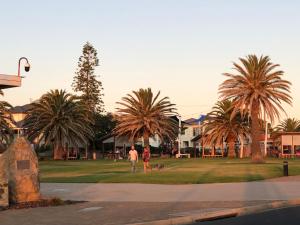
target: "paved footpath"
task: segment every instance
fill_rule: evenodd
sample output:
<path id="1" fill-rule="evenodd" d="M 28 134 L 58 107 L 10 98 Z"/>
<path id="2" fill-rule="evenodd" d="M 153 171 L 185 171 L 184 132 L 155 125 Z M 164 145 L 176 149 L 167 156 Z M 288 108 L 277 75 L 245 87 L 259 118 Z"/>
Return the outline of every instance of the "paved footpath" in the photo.
<path id="1" fill-rule="evenodd" d="M 211 184 L 187 185 L 158 185 L 136 184 L 56 184 L 44 183 L 40 186 L 44 197 L 51 197 L 55 196 L 64 199 L 89 201 L 84 203 L 64 206 L 15 210 L 9 210 L 0 212 L 0 225 L 51 225 L 55 224 L 60 225 L 100 225 L 126 224 L 158 220 L 184 216 L 201 213 L 261 204 L 271 202 L 275 200 L 287 200 L 300 198 L 300 177 L 282 178 L 267 181 L 243 183 Z"/>
<path id="2" fill-rule="evenodd" d="M 240 201 L 275 200 L 287 200 L 300 198 L 300 180 L 295 180 L 289 181 L 284 178 L 282 180 L 278 179 L 267 181 L 238 183 L 208 184 L 176 185 L 137 184 L 68 184 L 46 183 L 41 185 L 43 196 L 56 196 L 64 199 L 90 201 L 115 202 L 188 202 L 195 201 L 199 202 L 204 201 Z"/>

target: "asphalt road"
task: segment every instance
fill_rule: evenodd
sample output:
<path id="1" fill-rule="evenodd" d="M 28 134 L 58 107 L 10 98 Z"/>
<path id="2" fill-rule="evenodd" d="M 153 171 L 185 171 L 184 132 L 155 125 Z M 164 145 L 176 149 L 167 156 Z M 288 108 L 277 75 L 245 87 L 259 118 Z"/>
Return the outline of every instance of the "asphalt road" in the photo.
<path id="1" fill-rule="evenodd" d="M 218 220 L 214 221 L 196 223 L 194 224 L 203 225 L 299 225 L 300 223 L 300 206 L 297 207 L 287 208 L 269 211 L 261 213 L 238 217 Z"/>

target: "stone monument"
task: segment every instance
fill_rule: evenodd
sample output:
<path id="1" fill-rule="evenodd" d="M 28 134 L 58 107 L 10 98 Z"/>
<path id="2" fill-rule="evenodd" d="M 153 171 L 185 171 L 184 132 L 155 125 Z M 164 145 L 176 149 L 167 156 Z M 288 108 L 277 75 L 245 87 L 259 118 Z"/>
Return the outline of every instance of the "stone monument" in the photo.
<path id="1" fill-rule="evenodd" d="M 10 203 L 17 203 L 38 201 L 40 198 L 40 188 L 39 177 L 38 160 L 37 156 L 35 152 L 32 148 L 30 144 L 25 137 L 17 137 L 9 147 L 7 151 L 3 155 L 4 159 L 6 159 L 4 163 L 4 170 L 6 167 L 6 173 L 1 175 L 5 178 L 2 180 L 8 180 L 9 200 Z"/>
<path id="2" fill-rule="evenodd" d="M 2 207 L 4 208 L 9 206 L 8 190 L 8 186 L 7 169 L 7 157 L 4 155 L 0 155 L 0 210 Z"/>

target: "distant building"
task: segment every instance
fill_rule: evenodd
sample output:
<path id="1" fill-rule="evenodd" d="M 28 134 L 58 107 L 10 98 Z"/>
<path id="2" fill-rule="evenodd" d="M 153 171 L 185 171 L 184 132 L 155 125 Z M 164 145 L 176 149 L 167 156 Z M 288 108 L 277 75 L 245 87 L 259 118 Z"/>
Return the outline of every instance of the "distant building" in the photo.
<path id="1" fill-rule="evenodd" d="M 300 157 L 300 132 L 279 132 L 272 134 L 271 138 L 272 140 L 272 147 L 270 150 L 278 151 L 279 157 L 285 158 L 294 157 Z"/>
<path id="2" fill-rule="evenodd" d="M 118 137 L 112 134 L 110 134 L 101 138 L 102 147 L 102 151 L 105 152 L 119 152 L 123 154 L 121 155 L 127 155 L 128 151 L 132 144 L 129 140 L 128 137 L 122 136 Z M 155 137 L 150 137 L 149 142 L 150 146 L 157 148 L 161 145 L 161 141 L 157 134 Z M 144 144 L 143 138 L 139 138 L 135 143 L 137 145 L 143 146 Z"/>
<path id="3" fill-rule="evenodd" d="M 200 123 L 202 122 L 194 118 L 189 118 L 191 119 L 184 120 L 183 123 L 183 128 L 182 130 L 180 140 L 181 138 L 181 148 L 199 148 L 199 142 L 194 142 L 193 139 L 198 136 L 200 135 Z"/>
<path id="4" fill-rule="evenodd" d="M 13 130 L 15 134 L 16 135 L 25 133 L 24 132 L 24 122 L 27 115 L 27 113 L 31 106 L 31 104 L 25 104 L 27 105 L 13 107 L 10 111 L 12 117 L 12 121 L 10 121 L 10 125 Z"/>

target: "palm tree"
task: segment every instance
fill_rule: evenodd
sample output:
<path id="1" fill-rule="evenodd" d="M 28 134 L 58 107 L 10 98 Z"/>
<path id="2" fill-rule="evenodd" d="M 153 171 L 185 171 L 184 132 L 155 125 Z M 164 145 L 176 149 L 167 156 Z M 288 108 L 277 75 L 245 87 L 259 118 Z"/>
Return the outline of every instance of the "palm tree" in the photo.
<path id="1" fill-rule="evenodd" d="M 228 157 L 235 158 L 235 142 L 239 139 L 241 140 L 249 136 L 249 125 L 248 120 L 242 118 L 240 114 L 236 114 L 232 119 L 231 117 L 233 109 L 231 100 L 225 100 L 217 102 L 213 109 L 207 116 L 203 124 L 205 140 L 204 143 L 211 146 L 218 145 L 222 145 L 224 140 L 226 140 L 228 144 Z"/>
<path id="2" fill-rule="evenodd" d="M 293 132 L 295 132 L 300 131 L 300 120 L 299 120 L 295 118 L 288 118 L 280 122 L 280 124 L 276 127 L 276 131 Z"/>
<path id="3" fill-rule="evenodd" d="M 42 96 L 37 102 L 32 103 L 32 107 L 29 111 L 25 121 L 25 128 L 27 128 L 27 133 L 30 140 L 44 141 L 46 145 L 52 144 L 54 147 L 54 159 L 62 159 L 64 155 L 65 145 L 69 144 L 75 147 L 83 144 L 87 145 L 93 134 L 91 127 L 92 120 L 88 108 L 75 96 L 67 93 L 63 90 L 51 90 L 51 91 Z"/>
<path id="4" fill-rule="evenodd" d="M 228 79 L 221 84 L 219 88 L 222 99 L 229 99 L 233 100 L 233 105 L 234 109 L 232 114 L 232 118 L 240 110 L 244 116 L 247 112 L 251 117 L 251 135 L 252 141 L 251 145 L 252 159 L 253 162 L 263 162 L 263 156 L 260 147 L 259 139 L 260 131 L 259 119 L 263 117 L 261 115 L 265 113 L 272 123 L 275 119 L 280 117 L 280 111 L 284 111 L 282 103 L 284 102 L 290 104 L 292 103 L 292 99 L 290 95 L 290 87 L 291 83 L 281 78 L 284 72 L 280 70 L 274 70 L 280 65 L 276 64 L 273 64 L 268 56 L 262 56 L 259 58 L 255 55 L 250 55 L 245 58 L 240 58 L 241 65 L 234 63 L 234 70 L 237 72 L 233 74 L 229 73 L 224 74 Z"/>
<path id="5" fill-rule="evenodd" d="M 160 92 L 159 92 L 154 96 L 150 88 L 147 89 L 140 89 L 137 91 L 133 91 L 133 94 L 129 94 L 125 97 L 122 98 L 123 102 L 116 102 L 123 107 L 121 108 L 117 108 L 117 125 L 114 131 L 119 136 L 126 136 L 130 138 L 130 141 L 134 142 L 137 138 L 143 137 L 144 141 L 144 146 L 149 146 L 149 138 L 155 136 L 156 133 L 162 140 L 165 137 L 172 139 L 178 134 L 178 123 L 170 117 L 176 114 L 175 113 L 176 109 L 174 107 L 175 105 L 170 103 L 169 98 L 165 97 L 159 100 Z"/>
<path id="6" fill-rule="evenodd" d="M 1 148 L 5 149 L 13 139 L 13 133 L 10 126 L 10 123 L 12 123 L 12 119 L 10 111 L 11 107 L 11 106 L 8 102 L 4 101 L 0 101 L 0 142 Z M 3 95 L 3 93 L 1 89 L 0 91 L 0 95 Z"/>

